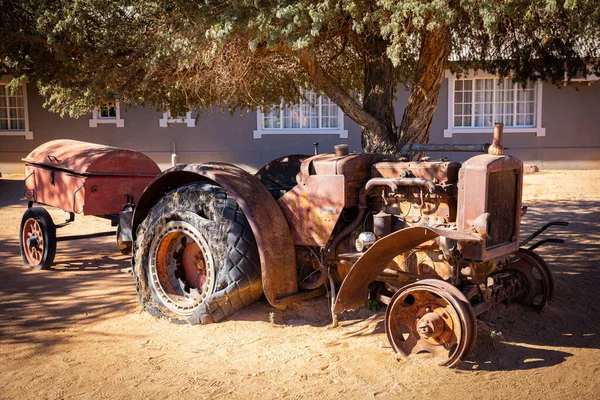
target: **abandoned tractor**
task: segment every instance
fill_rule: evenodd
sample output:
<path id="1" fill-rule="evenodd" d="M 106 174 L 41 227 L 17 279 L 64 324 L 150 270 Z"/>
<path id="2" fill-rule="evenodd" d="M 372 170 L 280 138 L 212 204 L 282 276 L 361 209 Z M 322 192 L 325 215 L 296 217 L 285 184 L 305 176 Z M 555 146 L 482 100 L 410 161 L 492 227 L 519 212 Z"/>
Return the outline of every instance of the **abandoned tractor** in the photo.
<path id="1" fill-rule="evenodd" d="M 254 176 L 233 165 L 217 163 L 180 165 L 160 174 L 146 189 L 135 209 L 131 230 L 135 243 L 132 261 L 140 300 L 145 309 L 155 315 L 192 323 L 218 322 L 264 295 L 273 306 L 284 309 L 295 303 L 324 294 L 329 288 L 335 325 L 338 313 L 363 307 L 372 298 L 386 304 L 385 329 L 393 350 L 406 356 L 415 353 L 431 353 L 441 365 L 454 366 L 471 353 L 477 334 L 476 316 L 503 299 L 542 309 L 553 297 L 553 278 L 546 263 L 532 251 L 519 246 L 523 168 L 521 160 L 504 155 L 498 140 L 492 145 L 456 145 L 455 150 L 484 150 L 495 154 L 476 155 L 462 164 L 449 161 L 410 161 L 379 154 L 349 153 L 346 145 L 336 146 L 335 153 L 284 157 L 269 163 Z"/>

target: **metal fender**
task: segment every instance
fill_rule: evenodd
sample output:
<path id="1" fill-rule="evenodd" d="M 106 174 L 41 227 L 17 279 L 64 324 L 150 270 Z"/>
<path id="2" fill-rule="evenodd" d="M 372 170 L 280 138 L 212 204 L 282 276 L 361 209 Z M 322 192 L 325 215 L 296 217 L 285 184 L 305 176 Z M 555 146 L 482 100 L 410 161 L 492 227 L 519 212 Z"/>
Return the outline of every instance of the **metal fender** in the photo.
<path id="1" fill-rule="evenodd" d="M 146 217 L 153 205 L 165 194 L 178 187 L 194 181 L 208 180 L 225 189 L 237 202 L 247 218 L 257 243 L 261 264 L 263 291 L 270 304 L 276 307 L 283 308 L 289 304 L 291 299 L 297 299 L 298 289 L 295 255 L 295 249 L 290 231 L 283 214 L 276 201 L 265 187 L 253 176 L 237 166 L 223 163 L 207 163 L 205 164 L 194 164 L 180 165 L 165 171 L 155 178 L 148 186 L 137 204 L 133 218 L 132 231 L 135 239 L 137 228 Z"/>
<path id="2" fill-rule="evenodd" d="M 404 253 L 425 242 L 441 236 L 454 240 L 466 242 L 481 241 L 481 236 L 474 234 L 447 229 L 419 226 L 402 229 L 382 238 L 373 244 L 354 264 L 343 281 L 338 294 L 333 311 L 336 313 L 359 308 L 367 303 L 369 284 L 375 280 L 385 268 L 386 264 L 398 255 Z"/>

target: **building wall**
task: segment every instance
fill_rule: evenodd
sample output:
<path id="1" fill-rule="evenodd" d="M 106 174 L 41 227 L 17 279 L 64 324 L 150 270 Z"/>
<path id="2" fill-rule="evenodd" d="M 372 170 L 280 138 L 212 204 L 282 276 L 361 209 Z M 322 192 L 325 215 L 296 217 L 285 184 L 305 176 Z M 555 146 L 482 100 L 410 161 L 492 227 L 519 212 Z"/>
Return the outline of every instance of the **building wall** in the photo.
<path id="1" fill-rule="evenodd" d="M 318 142 L 320 152 L 332 152 L 334 144 L 347 143 L 352 151 L 360 151 L 360 128 L 346 116 L 343 127 L 348 131 L 348 139 L 343 139 L 336 135 L 305 135 L 295 134 L 265 135 L 259 139 L 253 139 L 253 132 L 256 128 L 256 112 L 245 111 L 232 115 L 215 110 L 204 111 L 192 129 L 180 123 L 168 128 L 160 128 L 159 123 L 162 113 L 144 108 L 121 109 L 121 115 L 125 122 L 125 128 L 118 128 L 112 124 L 99 124 L 97 128 L 89 128 L 90 115 L 75 119 L 48 112 L 42 106 L 43 100 L 37 93 L 34 85 L 27 85 L 30 129 L 33 133 L 33 140 L 17 137 L 0 136 L 0 173 L 18 173 L 24 171 L 21 159 L 37 146 L 47 141 L 60 138 L 81 140 L 138 150 L 150 156 L 164 169 L 171 165 L 171 155 L 174 142 L 180 163 L 215 161 L 235 163 L 253 172 L 271 160 L 280 156 L 297 153 L 313 154 L 313 142 Z M 546 128 L 546 136 L 539 137 L 532 133 L 506 133 L 503 142 L 509 154 L 519 157 L 527 164 L 536 165 L 543 169 L 573 169 L 600 168 L 600 83 L 591 84 L 577 83 L 563 88 L 544 83 L 542 101 L 542 126 Z M 430 139 L 431 143 L 490 143 L 493 135 L 480 133 L 456 134 L 451 138 L 443 138 L 443 130 L 447 128 L 447 105 L 448 83 L 445 78 L 440 94 L 438 107 L 434 115 Z M 409 92 L 399 86 L 395 107 L 397 119 L 401 120 Z M 446 156 L 461 162 L 472 155 L 463 153 L 447 154 L 432 153 L 432 158 Z"/>
<path id="2" fill-rule="evenodd" d="M 542 169 L 600 169 L 600 82 L 596 81 L 590 85 L 586 83 L 574 83 L 570 85 L 558 87 L 554 85 L 544 83 L 542 93 L 542 126 L 546 129 L 545 136 L 538 136 L 534 133 L 504 133 L 503 145 L 509 149 L 505 153 L 518 157 L 526 164 L 535 165 Z M 452 138 L 443 138 L 443 130 L 447 128 L 448 95 L 448 83 L 446 78 L 440 94 L 440 101 L 433 120 L 430 138 L 431 143 L 492 143 L 492 134 L 473 133 L 465 134 L 455 133 Z M 462 162 L 471 155 L 464 153 L 445 155 Z M 432 156 L 437 157 L 442 155 L 433 152 Z"/>
<path id="3" fill-rule="evenodd" d="M 344 127 L 348 132 L 348 138 L 343 139 L 337 134 L 318 134 L 314 135 L 288 134 L 265 135 L 259 139 L 253 139 L 253 132 L 257 127 L 256 112 L 242 111 L 232 115 L 215 110 L 207 110 L 200 115 L 195 127 L 188 127 L 184 124 L 174 124 L 167 128 L 159 128 L 159 120 L 164 114 L 151 109 L 136 107 L 127 110 L 121 107 L 121 116 L 125 122 L 124 128 L 118 128 L 113 124 L 100 124 L 95 128 L 88 127 L 91 114 L 76 119 L 49 112 L 42 107 L 43 100 L 36 91 L 34 85 L 27 85 L 30 130 L 33 131 L 33 141 L 20 136 L 0 136 L 0 172 L 9 173 L 19 173 L 23 171 L 22 159 L 38 145 L 54 139 L 73 139 L 138 150 L 146 154 L 156 161 L 163 170 L 171 166 L 171 156 L 174 142 L 179 163 L 196 163 L 212 161 L 235 163 L 250 171 L 255 171 L 268 162 L 278 157 L 295 153 L 313 154 L 315 142 L 319 143 L 319 152 L 333 151 L 333 146 L 340 143 L 349 144 L 351 151 L 360 151 L 360 129 L 350 118 L 344 117 Z"/>

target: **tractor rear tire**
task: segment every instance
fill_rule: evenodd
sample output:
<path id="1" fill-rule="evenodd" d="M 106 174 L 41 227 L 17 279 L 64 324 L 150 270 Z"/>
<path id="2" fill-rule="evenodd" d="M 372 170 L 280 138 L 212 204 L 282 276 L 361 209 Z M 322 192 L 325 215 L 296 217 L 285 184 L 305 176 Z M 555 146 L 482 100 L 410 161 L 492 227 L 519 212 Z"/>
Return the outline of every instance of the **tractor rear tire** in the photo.
<path id="1" fill-rule="evenodd" d="M 144 309 L 155 316 L 169 318 L 172 322 L 198 324 L 218 322 L 259 299 L 263 293 L 260 271 L 260 261 L 254 236 L 245 215 L 236 202 L 223 188 L 204 182 L 195 182 L 180 187 L 163 196 L 153 208 L 138 229 L 134 247 L 134 272 L 137 282 L 138 297 Z"/>

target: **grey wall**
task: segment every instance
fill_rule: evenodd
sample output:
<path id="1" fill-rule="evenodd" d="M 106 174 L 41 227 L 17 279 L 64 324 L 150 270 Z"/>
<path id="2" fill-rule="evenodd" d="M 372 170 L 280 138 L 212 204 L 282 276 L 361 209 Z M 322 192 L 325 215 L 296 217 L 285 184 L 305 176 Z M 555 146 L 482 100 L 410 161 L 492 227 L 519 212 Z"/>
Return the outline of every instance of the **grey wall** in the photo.
<path id="1" fill-rule="evenodd" d="M 30 84 L 28 88 L 29 120 L 34 139 L 0 136 L 0 173 L 23 173 L 23 164 L 20 160 L 38 145 L 53 139 L 64 138 L 80 140 L 139 150 L 150 156 L 164 169 L 170 166 L 170 159 L 173 141 L 176 146 L 180 163 L 215 161 L 235 163 L 251 171 L 255 171 L 270 160 L 287 154 L 300 153 L 313 154 L 313 142 L 320 142 L 320 152 L 332 151 L 334 144 L 349 143 L 351 151 L 360 151 L 360 128 L 346 116 L 343 129 L 348 130 L 348 139 L 342 139 L 337 135 L 265 135 L 260 139 L 253 139 L 253 132 L 256 128 L 256 113 L 244 111 L 233 116 L 217 111 L 208 111 L 202 114 L 194 127 L 190 129 L 183 124 L 175 124 L 169 128 L 160 128 L 159 123 L 162 113 L 142 108 L 122 109 L 120 114 L 125 121 L 125 128 L 117 128 L 112 124 L 99 124 L 97 128 L 89 128 L 90 115 L 74 119 L 48 112 L 42 106 L 43 100 L 37 93 L 35 86 Z M 509 148 L 507 152 L 520 158 L 527 164 L 534 164 L 546 169 L 600 168 L 600 83 L 596 82 L 590 86 L 579 83 L 559 88 L 544 83 L 542 103 L 542 126 L 546 128 L 546 137 L 536 137 L 534 133 L 505 133 L 504 145 Z M 491 134 L 454 134 L 453 138 L 443 138 L 443 131 L 447 126 L 447 80 L 444 80 L 432 126 L 430 141 L 436 143 L 482 143 L 491 142 Z M 401 120 L 408 94 L 403 87 L 399 87 L 395 108 L 397 119 Z M 451 159 L 462 161 L 471 155 L 458 153 L 449 155 Z M 442 154 L 431 154 L 436 158 Z"/>
<path id="2" fill-rule="evenodd" d="M 118 128 L 113 124 L 98 124 L 98 128 L 89 128 L 89 120 L 92 114 L 75 119 L 48 112 L 42 106 L 43 100 L 37 93 L 33 84 L 27 86 L 30 129 L 33 133 L 34 140 L 27 140 L 23 137 L 0 136 L 0 172 L 9 173 L 23 173 L 23 164 L 20 160 L 36 147 L 45 142 L 56 139 L 73 139 L 138 150 L 146 154 L 156 161 L 163 170 L 171 166 L 172 143 L 175 142 L 179 163 L 195 163 L 213 161 L 235 163 L 250 171 L 255 171 L 274 158 L 295 153 L 313 154 L 314 150 L 313 143 L 318 142 L 320 152 L 333 151 L 334 144 L 347 143 L 352 151 L 360 151 L 360 128 L 346 116 L 343 127 L 348 131 L 348 138 L 342 139 L 336 134 L 310 135 L 288 134 L 264 135 L 259 139 L 253 139 L 253 132 L 256 128 L 256 112 L 244 111 L 232 115 L 215 110 L 208 110 L 202 113 L 195 127 L 188 127 L 184 124 L 175 124 L 168 128 L 159 128 L 159 121 L 163 113 L 139 107 L 127 109 L 121 108 L 121 116 L 125 122 L 125 128 Z"/>
<path id="3" fill-rule="evenodd" d="M 543 84 L 542 97 L 542 125 L 546 130 L 546 136 L 539 137 L 534 133 L 504 133 L 503 145 L 508 148 L 507 153 L 523 160 L 525 164 L 537 165 L 541 169 L 600 169 L 600 81 L 589 85 L 585 83 L 576 83 L 566 86 L 559 87 L 549 84 Z M 446 78 L 439 97 L 439 104 L 434 117 L 430 138 L 431 143 L 491 143 L 492 134 L 473 133 L 465 134 L 453 134 L 452 138 L 443 138 L 443 130 L 447 128 L 447 96 L 448 86 Z M 464 153 L 445 155 L 452 159 L 463 161 L 471 155 Z M 431 155 L 438 157 L 442 155 L 435 153 Z M 402 114 L 397 114 L 400 120 Z"/>

